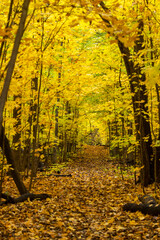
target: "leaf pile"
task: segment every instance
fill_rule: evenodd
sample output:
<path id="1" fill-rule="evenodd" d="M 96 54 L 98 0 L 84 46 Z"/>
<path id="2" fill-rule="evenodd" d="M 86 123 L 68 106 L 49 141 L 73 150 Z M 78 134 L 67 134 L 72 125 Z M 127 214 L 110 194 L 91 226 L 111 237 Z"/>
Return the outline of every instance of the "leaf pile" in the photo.
<path id="1" fill-rule="evenodd" d="M 107 150 L 102 147 L 96 146 L 88 146 L 77 158 L 74 162 L 69 165 L 67 169 L 63 169 L 63 173 L 68 174 L 72 174 L 72 177 L 57 178 L 53 175 L 48 176 L 41 173 L 38 175 L 34 182 L 33 192 L 39 193 L 44 192 L 52 195 L 52 198 L 42 201 L 34 200 L 0 207 L 0 228 L 1 234 L 0 239 L 14 239 L 18 240 L 21 239 L 25 240 L 32 239 L 56 239 L 66 240 L 71 239 L 75 240 L 80 239 L 88 240 L 121 239 L 160 239 L 160 234 L 159 217 L 145 216 L 141 212 L 131 213 L 122 211 L 122 205 L 127 202 L 137 201 L 137 197 L 142 191 L 139 186 L 134 185 L 130 173 L 126 173 L 123 181 L 118 167 L 108 160 L 108 155 Z M 10 179 L 6 179 L 5 190 L 13 195 L 17 195 L 14 184 Z M 152 191 L 151 188 L 146 191 Z"/>

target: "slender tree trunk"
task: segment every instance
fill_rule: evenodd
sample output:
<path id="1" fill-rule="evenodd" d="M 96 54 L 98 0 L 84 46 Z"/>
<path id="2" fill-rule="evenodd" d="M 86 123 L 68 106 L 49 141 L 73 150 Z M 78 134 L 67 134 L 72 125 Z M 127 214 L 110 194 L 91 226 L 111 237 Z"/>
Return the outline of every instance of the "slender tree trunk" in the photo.
<path id="1" fill-rule="evenodd" d="M 1 128 L 3 120 L 3 112 L 6 100 L 7 100 L 7 96 L 13 72 L 17 56 L 21 40 L 21 39 L 23 35 L 24 28 L 27 15 L 29 4 L 30 0 L 24 0 L 22 11 L 22 13 L 18 29 L 15 40 L 12 52 L 10 62 L 9 60 L 8 68 L 2 91 L 0 98 L 0 131 L 1 133 Z"/>
<path id="2" fill-rule="evenodd" d="M 160 146 L 156 146 L 155 149 L 155 160 L 156 164 L 155 169 L 156 181 L 159 182 L 160 182 Z M 160 88 L 158 84 L 156 82 L 156 91 L 157 95 L 158 107 L 158 118 L 159 128 L 158 133 L 158 137 L 157 139 L 159 143 L 160 139 L 160 99 L 159 90 Z"/>
<path id="3" fill-rule="evenodd" d="M 157 95 L 158 107 L 158 117 L 159 129 L 158 136 L 158 140 L 160 140 L 160 96 L 159 92 L 160 88 L 158 84 L 156 82 L 156 91 Z"/>
<path id="4" fill-rule="evenodd" d="M 59 135 L 58 137 L 59 133 L 59 105 L 58 107 L 60 100 L 59 92 L 57 92 L 57 105 L 55 109 L 55 137 L 53 151 L 53 162 L 56 162 L 57 161 L 58 149 L 58 139 Z M 60 65 L 58 75 L 58 85 L 60 85 L 62 76 L 62 60 L 60 60 Z M 62 48 L 64 44 L 63 40 L 61 43 L 60 41 L 60 45 Z M 59 57 L 62 58 L 62 56 Z"/>
<path id="5" fill-rule="evenodd" d="M 15 133 L 15 135 L 13 137 L 13 141 L 14 155 L 16 159 L 16 167 L 19 172 L 25 171 L 24 170 L 25 168 L 22 160 L 21 147 L 21 134 L 20 130 L 21 122 L 21 102 L 20 104 L 19 100 L 21 100 L 21 95 L 19 94 L 14 96 L 14 100 L 15 102 L 17 101 L 17 103 L 13 110 L 13 117 L 15 120 L 16 121 L 14 125 Z M 16 100 L 18 99 L 18 101 Z"/>
<path id="6" fill-rule="evenodd" d="M 32 91 L 33 89 L 35 93 L 35 97 L 33 93 L 33 96 L 34 100 L 32 101 L 31 110 L 32 116 L 31 114 L 32 121 L 31 119 L 33 129 L 33 133 L 32 150 L 31 167 L 31 177 L 29 186 L 29 190 L 31 190 L 31 189 L 33 178 L 36 174 L 37 164 L 38 163 L 37 156 L 35 156 L 37 143 L 37 107 L 38 107 L 36 99 L 37 98 L 38 82 L 38 78 L 36 77 L 32 79 Z"/>
<path id="7" fill-rule="evenodd" d="M 0 98 L 0 146 L 2 149 L 7 159 L 8 164 L 11 164 L 12 168 L 11 173 L 14 180 L 21 195 L 27 192 L 27 190 L 24 185 L 20 178 L 20 176 L 16 168 L 14 159 L 12 151 L 10 147 L 9 142 L 5 135 L 4 134 L 4 129 L 2 125 L 3 119 L 3 112 L 7 98 L 9 88 L 14 68 L 19 48 L 22 36 L 23 36 L 24 29 L 25 23 L 27 16 L 28 9 L 30 1 L 31 0 L 24 0 L 24 1 L 22 9 L 22 13 L 17 33 L 16 35 L 14 44 L 10 60 L 8 66 L 8 68 L 4 83 L 4 84 Z"/>
<path id="8" fill-rule="evenodd" d="M 59 107 L 58 105 L 60 101 L 60 98 L 57 93 L 57 106 L 55 108 L 55 137 L 53 151 L 53 163 L 57 162 L 58 148 L 58 137 L 59 133 L 58 135 L 59 131 Z M 61 76 L 60 72 L 59 75 L 59 81 L 61 77 Z"/>
<path id="9" fill-rule="evenodd" d="M 28 191 L 23 183 L 21 179 L 21 177 L 16 167 L 14 156 L 12 149 L 10 147 L 9 141 L 5 135 L 4 132 L 4 128 L 2 125 L 2 128 L 0 138 L 0 147 L 1 147 L 3 152 L 6 157 L 7 161 L 8 164 L 11 165 L 11 169 L 10 172 L 17 187 L 21 195 L 27 193 Z"/>
<path id="10" fill-rule="evenodd" d="M 128 47 L 125 47 L 124 43 L 117 38 L 118 46 L 123 57 L 124 62 L 129 79 L 130 87 L 132 95 L 132 101 L 134 113 L 135 126 L 136 126 L 137 141 L 139 141 L 140 145 L 140 157 L 142 164 L 144 167 L 142 171 L 143 185 L 146 186 L 150 183 L 155 180 L 154 177 L 154 168 L 153 155 L 152 142 L 150 124 L 149 119 L 148 108 L 147 103 L 148 105 L 148 96 L 146 87 L 145 83 L 146 77 L 142 70 L 143 66 L 139 64 L 134 64 Z M 138 32 L 138 39 L 135 43 L 134 52 L 139 58 L 139 51 L 144 50 L 145 44 L 143 34 L 143 20 L 139 20 Z M 112 29 L 113 25 L 111 24 L 109 19 L 104 18 L 100 15 L 102 19 L 105 23 L 108 29 Z M 105 6 L 104 2 L 99 2 L 103 10 L 108 13 L 109 9 Z M 142 63 L 144 59 L 144 56 L 141 57 Z"/>
<path id="11" fill-rule="evenodd" d="M 132 101 L 134 113 L 135 124 L 136 128 L 137 140 L 140 144 L 140 159 L 144 167 L 142 173 L 143 182 L 144 186 L 146 186 L 154 180 L 154 168 L 153 155 L 152 142 L 150 125 L 149 118 L 148 105 L 147 107 L 148 101 L 148 96 L 146 87 L 145 82 L 146 78 L 145 73 L 142 72 L 142 66 L 138 65 L 139 64 L 135 65 L 131 60 L 131 56 L 128 48 L 126 48 L 122 42 L 118 41 L 118 45 L 121 53 L 123 54 L 123 58 L 129 80 L 130 85 L 131 93 L 133 93 L 132 97 Z M 139 22 L 139 38 L 137 42 L 135 44 L 135 52 L 137 53 L 144 48 L 143 31 L 143 22 Z"/>
<path id="12" fill-rule="evenodd" d="M 8 37 L 4 36 L 3 35 L 3 40 L 0 47 L 0 56 L 1 60 L 0 65 L 0 70 L 2 66 L 6 56 L 7 50 L 7 45 L 5 41 L 5 39 Z M 13 22 L 12 15 L 13 7 L 14 3 L 14 0 L 11 0 L 10 3 L 9 11 L 8 13 L 7 22 L 5 27 L 6 31 L 8 27 L 9 29 L 11 26 L 12 20 Z M 2 78 L 2 75 L 1 76 Z"/>

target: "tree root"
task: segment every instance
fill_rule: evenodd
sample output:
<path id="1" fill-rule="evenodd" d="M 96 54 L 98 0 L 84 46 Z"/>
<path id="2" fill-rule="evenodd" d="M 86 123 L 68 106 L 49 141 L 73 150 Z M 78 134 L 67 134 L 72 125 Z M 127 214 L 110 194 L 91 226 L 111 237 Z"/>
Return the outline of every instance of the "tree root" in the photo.
<path id="1" fill-rule="evenodd" d="M 154 216 L 158 216 L 160 213 L 160 204 L 157 204 L 156 200 L 151 196 L 147 195 L 143 195 L 145 196 L 139 196 L 139 200 L 143 203 L 138 204 L 134 203 L 127 203 L 123 205 L 123 210 L 126 211 L 134 212 L 139 211 L 143 213 L 144 214 L 148 214 Z"/>
<path id="2" fill-rule="evenodd" d="M 7 194 L 3 193 L 1 194 L 1 198 L 3 198 L 7 200 L 2 202 L 0 204 L 1 205 L 12 203 L 13 204 L 26 201 L 28 199 L 30 199 L 30 201 L 33 201 L 34 199 L 43 200 L 47 198 L 51 198 L 52 197 L 48 194 L 35 194 L 31 193 L 27 192 L 29 193 L 24 194 L 19 197 L 15 198 L 12 197 Z"/>

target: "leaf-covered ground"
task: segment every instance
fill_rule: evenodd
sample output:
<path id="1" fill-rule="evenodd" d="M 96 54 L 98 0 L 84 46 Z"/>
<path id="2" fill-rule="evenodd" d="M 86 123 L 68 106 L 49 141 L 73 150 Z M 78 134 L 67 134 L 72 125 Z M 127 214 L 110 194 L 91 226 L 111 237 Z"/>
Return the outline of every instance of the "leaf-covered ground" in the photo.
<path id="1" fill-rule="evenodd" d="M 47 193 L 52 195 L 52 198 L 42 201 L 37 200 L 3 206 L 0 207 L 0 239 L 18 240 L 21 239 L 25 240 L 48 239 L 75 240 L 80 239 L 84 240 L 127 239 L 160 239 L 160 217 L 145 216 L 139 212 L 131 213 L 122 211 L 122 205 L 127 202 L 137 202 L 137 196 L 143 192 L 139 185 L 134 186 L 133 174 L 129 171 L 124 173 L 124 180 L 122 180 L 122 176 L 120 171 L 115 164 L 108 160 L 108 155 L 107 150 L 102 147 L 96 146 L 89 146 L 69 166 L 61 171 L 65 174 L 72 174 L 72 177 L 56 177 L 50 173 L 39 173 L 37 177 L 34 181 L 33 192 L 38 193 Z M 14 183 L 8 178 L 5 182 L 4 191 L 8 192 L 13 196 L 17 195 L 16 189 Z M 154 195 L 154 186 L 149 187 L 151 188 L 146 189 L 147 193 Z"/>

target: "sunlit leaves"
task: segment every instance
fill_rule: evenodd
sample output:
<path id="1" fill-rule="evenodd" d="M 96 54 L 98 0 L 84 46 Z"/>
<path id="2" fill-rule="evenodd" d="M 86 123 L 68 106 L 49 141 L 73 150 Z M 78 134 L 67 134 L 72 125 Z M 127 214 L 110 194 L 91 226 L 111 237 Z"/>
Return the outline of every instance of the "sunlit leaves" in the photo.
<path id="1" fill-rule="evenodd" d="M 94 96 L 92 103 L 84 105 L 85 111 L 82 110 L 81 115 L 88 113 L 88 109 L 96 110 L 100 113 L 96 118 L 103 121 L 114 119 L 114 112 L 113 114 L 114 105 L 112 101 L 115 95 L 116 97 L 117 115 L 122 111 L 121 103 L 122 97 L 129 110 L 130 106 L 130 97 L 125 94 L 121 97 L 122 92 L 117 89 L 113 92 L 113 86 L 118 78 L 118 73 L 120 66 L 120 56 L 117 47 L 117 37 L 127 47 L 132 48 L 137 39 L 138 21 L 142 16 L 149 23 L 148 16 L 155 20 L 152 13 L 154 9 L 153 4 L 149 5 L 148 9 L 141 3 L 133 3 L 129 1 L 106 1 L 106 11 L 100 7 L 100 1 L 51 1 L 42 0 L 33 2 L 32 0 L 28 18 L 32 16 L 24 35 L 15 69 L 15 73 L 10 91 L 10 95 L 20 93 L 22 94 L 23 109 L 22 112 L 28 114 L 30 101 L 36 98 L 36 93 L 31 91 L 31 79 L 36 76 L 39 76 L 43 53 L 43 65 L 42 88 L 40 100 L 41 107 L 40 125 L 46 123 L 45 132 L 50 125 L 54 132 L 54 117 L 52 109 L 56 102 L 56 93 L 58 92 L 63 99 L 60 104 L 61 110 L 65 101 L 72 101 L 72 105 L 84 102 L 85 96 L 91 96 L 94 91 L 98 97 L 104 99 L 103 103 L 94 105 Z M 126 88 L 126 93 L 128 87 L 126 83 L 124 65 L 121 70 L 124 74 L 121 80 Z M 58 77 L 58 72 L 61 67 L 63 76 L 60 83 L 57 81 Z M 99 14 L 106 20 L 111 23 L 106 27 Z M 108 95 L 107 101 L 104 92 L 108 92 L 107 88 L 112 89 Z M 140 53 L 135 59 L 136 63 L 141 61 Z M 24 123 L 26 127 L 26 116 L 23 114 Z M 146 26 L 145 31 L 149 33 Z M 139 12 L 136 10 L 139 5 Z M 60 45 L 63 41 L 63 47 Z M 16 31 L 16 23 L 14 27 Z M 18 87 L 14 88 L 15 84 Z"/>
<path id="2" fill-rule="evenodd" d="M 160 64 L 158 63 L 153 67 L 149 66 L 145 68 L 145 72 L 147 77 L 147 84 L 150 88 L 155 86 L 156 82 L 158 84 L 160 83 L 159 78 L 160 80 L 159 68 L 160 70 Z"/>

